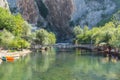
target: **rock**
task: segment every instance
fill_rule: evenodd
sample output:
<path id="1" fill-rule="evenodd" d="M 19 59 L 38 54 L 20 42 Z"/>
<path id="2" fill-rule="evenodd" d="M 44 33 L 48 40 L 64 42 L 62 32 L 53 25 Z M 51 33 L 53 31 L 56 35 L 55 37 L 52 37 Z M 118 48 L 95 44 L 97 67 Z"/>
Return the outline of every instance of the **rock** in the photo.
<path id="1" fill-rule="evenodd" d="M 17 1 L 19 0 L 7 0 L 8 2 L 8 3 L 11 13 L 18 13 L 19 11 L 18 12 Z"/>
<path id="2" fill-rule="evenodd" d="M 103 19 L 106 18 L 115 11 L 116 7 L 115 1 L 113 0 L 101 0 L 103 1 L 95 0 L 8 0 L 9 5 L 12 11 L 14 12 L 15 9 L 15 12 L 20 12 L 26 21 L 27 20 L 29 22 L 34 24 L 38 22 L 40 25 L 44 24 L 45 26 L 47 22 L 51 24 L 51 29 L 56 32 L 56 34 L 61 35 L 59 36 L 63 35 L 59 33 L 64 33 L 64 35 L 68 35 L 71 31 L 69 26 L 69 22 L 71 21 L 74 22 L 75 25 L 78 24 L 84 27 L 84 25 L 89 25 L 87 26 L 91 27 L 95 26 L 98 23 Z M 1 1 L 3 4 L 3 0 Z M 45 24 L 44 23 L 45 21 Z"/>
<path id="3" fill-rule="evenodd" d="M 104 19 L 108 19 L 118 8 L 119 7 L 116 3 L 118 2 L 115 0 L 101 0 L 103 1 L 97 0 L 8 0 L 9 5 L 12 12 L 20 12 L 25 20 L 32 24 L 39 24 L 36 26 L 46 26 L 46 28 L 54 32 L 57 36 L 58 40 L 68 41 L 65 39 L 70 39 L 72 36 L 73 35 L 72 30 L 70 23 L 74 26 L 75 25 L 79 25 L 82 27 L 84 27 L 86 25 L 90 28 L 97 25 L 100 21 Z M 1 1 L 3 7 L 3 0 Z"/>
<path id="4" fill-rule="evenodd" d="M 2 7 L 9 10 L 8 2 L 5 0 L 0 0 L 0 7 Z"/>
<path id="5" fill-rule="evenodd" d="M 53 32 L 54 31 L 57 34 L 58 38 L 64 38 L 61 40 L 64 40 L 68 38 L 72 35 L 72 33 L 69 22 L 70 22 L 70 21 L 74 23 L 74 25 L 81 25 L 79 26 L 84 27 L 86 25 L 90 28 L 91 28 L 97 24 L 103 19 L 108 18 L 110 14 L 111 15 L 116 9 L 115 10 L 116 6 L 116 5 L 113 0 L 101 0 L 103 1 L 95 0 L 42 0 L 45 6 L 46 7 L 48 12 L 46 16 L 46 20 L 51 24 L 50 30 L 51 28 Z M 41 0 L 37 0 L 39 1 Z"/>
<path id="6" fill-rule="evenodd" d="M 58 38 L 60 39 L 60 38 L 64 40 L 66 38 L 69 38 L 72 33 L 71 29 L 69 27 L 69 21 L 71 18 L 72 12 L 73 14 L 74 8 L 73 1 L 71 0 L 44 0 L 44 4 L 45 4 L 48 10 L 49 15 L 48 13 L 47 17 L 47 21 L 51 24 L 51 29 L 56 32 Z M 63 35 L 64 37 L 64 38 L 62 37 Z"/>
<path id="7" fill-rule="evenodd" d="M 74 0 L 75 11 L 74 12 L 71 18 L 71 22 L 72 20 L 75 24 L 79 24 L 83 27 L 86 25 L 90 26 L 88 27 L 92 27 L 94 26 L 98 23 L 103 19 L 109 17 L 109 15 L 113 13 L 115 11 L 116 5 L 114 1 L 112 0 L 101 0 L 103 1 L 97 0 Z"/>
<path id="8" fill-rule="evenodd" d="M 31 24 L 37 24 L 37 23 L 39 16 L 39 12 L 35 1 L 33 0 L 7 0 L 9 4 L 11 12 L 12 13 L 16 14 L 17 13 L 21 13 L 21 14 L 25 20 L 29 22 Z"/>
<path id="9" fill-rule="evenodd" d="M 30 23 L 32 23 L 36 24 L 39 16 L 39 12 L 35 2 L 34 0 L 18 0 L 17 3 L 17 4 L 19 11 L 22 15 L 24 19 Z"/>

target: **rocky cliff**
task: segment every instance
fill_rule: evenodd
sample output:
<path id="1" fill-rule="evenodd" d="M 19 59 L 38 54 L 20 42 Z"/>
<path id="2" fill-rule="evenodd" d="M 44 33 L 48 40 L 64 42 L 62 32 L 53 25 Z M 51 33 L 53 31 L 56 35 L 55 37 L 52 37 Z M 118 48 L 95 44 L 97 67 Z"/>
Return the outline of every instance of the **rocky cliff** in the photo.
<path id="1" fill-rule="evenodd" d="M 5 0 L 0 0 L 0 7 L 2 7 L 8 9 L 9 9 L 8 2 Z"/>
<path id="2" fill-rule="evenodd" d="M 37 6 L 34 0 L 18 0 L 17 4 L 19 12 L 20 12 L 25 19 L 26 20 L 30 23 L 36 23 L 38 19 L 39 13 L 37 7 Z"/>
<path id="3" fill-rule="evenodd" d="M 57 36 L 63 38 L 60 36 L 63 36 L 67 38 L 71 37 L 69 36 L 71 33 L 71 29 L 69 27 L 69 21 L 71 18 L 72 12 L 73 14 L 74 8 L 73 1 L 71 0 L 44 0 L 44 4 L 45 4 L 47 8 L 49 13 L 48 13 L 47 17 L 47 21 L 51 24 L 52 28 L 57 34 Z"/>
<path id="4" fill-rule="evenodd" d="M 114 1 L 115 0 L 100 0 L 102 1 L 98 0 L 43 0 L 43 2 L 46 7 L 48 11 L 47 18 L 46 20 L 52 25 L 52 29 L 54 29 L 58 34 L 58 36 L 62 36 L 69 37 L 68 33 L 69 34 L 71 33 L 70 26 L 79 25 L 82 27 L 84 27 L 86 25 L 90 28 L 94 26 L 99 23 L 102 19 L 108 18 L 116 9 L 116 5 Z M 72 22 L 72 25 L 70 25 L 70 22 Z"/>
<path id="5" fill-rule="evenodd" d="M 19 0 L 7 0 L 8 2 L 8 4 L 12 13 L 17 13 L 18 12 L 17 1 Z"/>
<path id="6" fill-rule="evenodd" d="M 21 14 L 25 20 L 32 24 L 36 24 L 38 20 L 39 16 L 39 12 L 35 1 L 33 0 L 7 0 L 9 4 L 10 9 L 12 13 L 21 13 Z"/>
<path id="7" fill-rule="evenodd" d="M 58 37 L 64 36 L 68 38 L 69 38 L 70 34 L 72 34 L 71 27 L 69 26 L 80 25 L 82 26 L 80 27 L 84 27 L 86 25 L 90 27 L 90 28 L 94 26 L 100 22 L 101 20 L 109 18 L 109 16 L 115 12 L 117 7 L 116 2 L 119 2 L 116 0 L 8 0 L 11 11 L 20 12 L 25 19 L 26 20 L 31 23 L 37 23 L 41 25 L 47 22 L 48 23 L 47 28 L 48 28 L 56 33 Z"/>
<path id="8" fill-rule="evenodd" d="M 114 1 L 115 0 L 74 0 L 75 11 L 74 12 L 71 18 L 71 21 L 73 21 L 75 25 L 76 24 L 80 24 L 81 26 L 88 25 L 89 27 L 93 27 L 94 26 L 102 20 L 102 19 L 107 18 L 115 11 L 116 5 Z"/>
<path id="9" fill-rule="evenodd" d="M 88 25 L 90 27 L 94 26 L 98 23 L 104 18 L 106 18 L 115 11 L 116 5 L 114 1 L 115 0 L 101 0 L 103 1 L 97 0 L 8 0 L 9 5 L 12 11 L 12 12 L 17 11 L 21 12 L 21 13 L 26 20 L 32 23 L 36 22 L 36 21 L 38 18 L 38 16 L 43 16 L 41 17 L 48 21 L 51 25 L 56 26 L 55 28 L 64 27 L 64 26 L 68 27 L 69 21 L 73 22 L 76 26 L 76 24 L 80 24 L 81 26 Z M 3 5 L 5 4 L 0 3 Z M 0 1 L 3 2 L 3 1 L 4 0 Z"/>

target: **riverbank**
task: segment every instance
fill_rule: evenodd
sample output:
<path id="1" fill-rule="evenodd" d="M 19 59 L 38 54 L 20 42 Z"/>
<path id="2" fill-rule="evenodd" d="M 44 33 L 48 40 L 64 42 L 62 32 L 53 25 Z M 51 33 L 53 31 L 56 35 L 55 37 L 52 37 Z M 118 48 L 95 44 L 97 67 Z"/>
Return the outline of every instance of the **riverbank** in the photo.
<path id="1" fill-rule="evenodd" d="M 22 51 L 16 51 L 12 52 L 7 50 L 0 50 L 0 57 L 2 60 L 2 57 L 6 57 L 7 56 L 13 57 L 15 59 L 20 59 L 18 58 L 23 57 L 30 53 L 31 53 L 31 51 L 27 49 L 23 49 Z M 0 61 L 1 63 L 1 59 Z"/>

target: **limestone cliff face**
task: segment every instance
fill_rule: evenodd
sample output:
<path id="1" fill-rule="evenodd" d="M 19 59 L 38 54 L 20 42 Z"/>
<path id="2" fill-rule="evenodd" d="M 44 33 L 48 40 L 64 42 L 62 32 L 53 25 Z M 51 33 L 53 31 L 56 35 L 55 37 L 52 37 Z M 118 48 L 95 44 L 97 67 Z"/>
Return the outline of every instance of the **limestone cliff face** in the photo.
<path id="1" fill-rule="evenodd" d="M 90 27 L 90 28 L 94 26 L 102 20 L 102 19 L 107 18 L 115 11 L 116 5 L 113 1 L 114 0 L 100 0 L 102 1 L 98 0 L 43 0 L 43 4 L 44 3 L 48 10 L 47 21 L 53 26 L 52 30 L 53 28 L 59 35 L 59 36 L 63 35 L 61 36 L 68 36 L 66 35 L 70 36 L 67 34 L 70 34 L 70 26 L 69 22 L 71 21 L 75 24 L 73 25 L 81 25 L 79 26 L 84 27 L 86 25 Z"/>
<path id="2" fill-rule="evenodd" d="M 62 37 L 62 38 L 64 37 L 69 38 L 72 33 L 70 25 L 70 22 L 75 25 L 81 25 L 81 27 L 85 27 L 83 26 L 86 25 L 90 27 L 90 28 L 94 26 L 100 22 L 100 21 L 104 19 L 109 18 L 109 15 L 113 14 L 113 13 L 116 9 L 117 4 L 116 6 L 115 2 L 117 2 L 117 0 L 8 0 L 10 7 L 11 9 L 11 7 L 15 7 L 16 11 L 21 13 L 24 19 L 31 23 L 35 24 L 36 23 L 41 24 L 48 23 L 49 28 L 56 33 L 59 38 Z M 13 9 L 14 12 L 14 8 Z M 42 23 L 41 22 L 42 20 Z"/>
<path id="3" fill-rule="evenodd" d="M 58 37 L 59 37 L 63 36 L 68 38 L 69 36 L 70 33 L 71 35 L 71 29 L 69 27 L 69 21 L 71 18 L 72 12 L 73 14 L 74 8 L 73 1 L 71 0 L 44 0 L 44 4 L 45 4 L 48 10 L 47 20 L 52 26 L 54 30 L 58 35 Z"/>
<path id="4" fill-rule="evenodd" d="M 17 2 L 19 0 L 7 0 L 8 2 L 11 13 L 16 13 L 20 11 L 18 11 Z"/>
<path id="5" fill-rule="evenodd" d="M 114 0 L 73 0 L 74 2 L 75 10 L 71 18 L 72 21 L 76 23 L 74 24 L 80 24 L 81 26 L 88 25 L 89 27 L 93 27 L 94 26 L 98 23 L 103 19 L 106 18 L 115 11 L 116 5 L 114 2 Z"/>
<path id="6" fill-rule="evenodd" d="M 7 0 L 9 4 L 10 9 L 12 13 L 21 13 L 21 14 L 25 20 L 32 24 L 36 24 L 38 20 L 39 16 L 39 12 L 35 1 L 33 0 Z"/>
<path id="7" fill-rule="evenodd" d="M 69 24 L 70 19 L 76 26 L 76 24 L 80 24 L 81 26 L 88 25 L 90 27 L 94 26 L 98 23 L 104 18 L 106 18 L 115 11 L 116 5 L 114 2 L 114 0 L 101 0 L 103 1 L 97 0 L 8 0 L 9 5 L 13 13 L 14 12 L 20 12 L 27 21 L 31 23 L 36 23 L 38 19 L 39 17 L 39 19 L 43 18 L 49 22 L 52 26 L 55 26 L 56 30 L 64 30 L 66 27 L 68 30 Z M 6 6 L 7 8 L 7 5 L 3 4 L 3 0 L 1 0 L 1 6 Z M 6 1 L 5 2 L 6 4 Z M 40 17 L 41 16 L 43 17 Z"/>
<path id="8" fill-rule="evenodd" d="M 6 0 L 0 0 L 0 7 L 2 7 L 8 9 L 9 9 L 9 8 L 8 4 Z"/>
<path id="9" fill-rule="evenodd" d="M 102 20 L 102 19 L 107 18 L 115 11 L 116 5 L 114 1 L 115 0 L 100 0 L 102 1 L 98 0 L 43 0 L 43 1 L 46 6 L 48 10 L 48 14 L 47 18 L 50 23 L 55 26 L 55 28 L 61 29 L 64 28 L 64 29 L 68 27 L 68 24 L 70 20 L 76 25 L 77 23 L 77 25 L 81 25 L 83 27 L 85 25 L 89 25 L 87 26 L 92 27 L 94 26 Z"/>
<path id="10" fill-rule="evenodd" d="M 51 24 L 57 29 L 58 27 L 58 29 L 67 26 L 65 27 L 69 27 L 69 21 L 71 20 L 76 26 L 76 24 L 80 24 L 81 26 L 88 25 L 90 27 L 94 26 L 98 23 L 104 18 L 106 18 L 115 11 L 116 6 L 115 1 L 116 0 L 7 0 L 9 4 L 10 8 L 12 12 L 20 12 L 26 20 L 30 22 L 30 23 L 34 23 L 37 22 L 38 18 L 40 19 L 43 18 L 49 22 Z M 6 0 L 1 0 L 0 2 L 0 6 L 8 8 L 8 6 Z M 40 17 L 41 16 L 43 17 Z"/>
<path id="11" fill-rule="evenodd" d="M 39 14 L 37 13 L 39 13 L 35 2 L 34 0 L 18 0 L 17 3 L 18 9 L 20 13 L 21 13 L 25 20 L 26 20 L 31 23 L 36 23 L 38 19 Z"/>

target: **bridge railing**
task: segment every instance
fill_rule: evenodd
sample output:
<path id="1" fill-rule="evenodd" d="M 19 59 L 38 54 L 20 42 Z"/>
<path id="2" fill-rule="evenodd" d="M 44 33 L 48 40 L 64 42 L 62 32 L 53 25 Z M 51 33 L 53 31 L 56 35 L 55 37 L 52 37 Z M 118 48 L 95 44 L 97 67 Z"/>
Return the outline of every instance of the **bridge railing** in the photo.
<path id="1" fill-rule="evenodd" d="M 89 45 L 80 45 L 82 44 L 76 45 L 71 44 L 67 45 L 58 45 L 54 44 L 56 45 L 43 45 L 45 46 L 39 45 L 33 45 L 32 48 L 38 49 L 44 47 L 49 47 L 62 48 L 73 48 L 77 47 L 88 48 L 93 48 L 93 46 Z"/>

